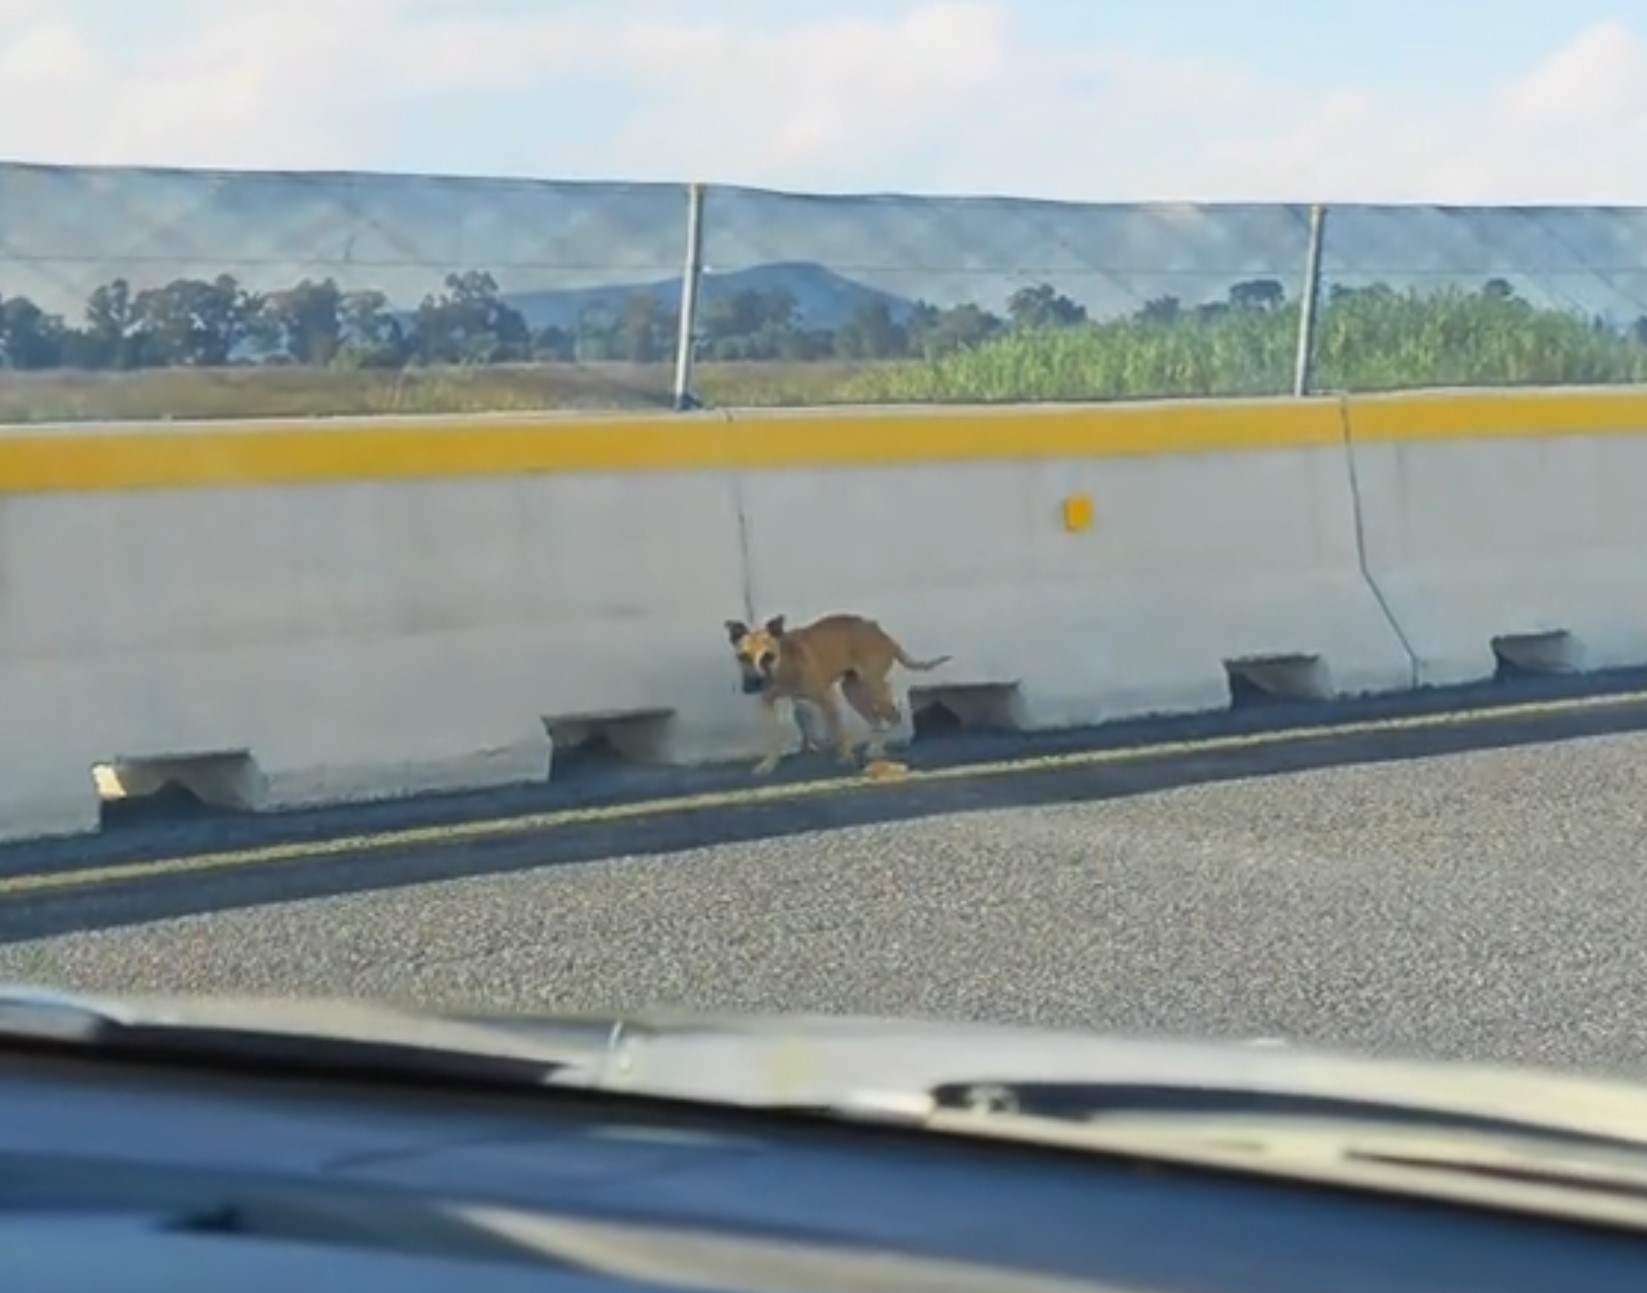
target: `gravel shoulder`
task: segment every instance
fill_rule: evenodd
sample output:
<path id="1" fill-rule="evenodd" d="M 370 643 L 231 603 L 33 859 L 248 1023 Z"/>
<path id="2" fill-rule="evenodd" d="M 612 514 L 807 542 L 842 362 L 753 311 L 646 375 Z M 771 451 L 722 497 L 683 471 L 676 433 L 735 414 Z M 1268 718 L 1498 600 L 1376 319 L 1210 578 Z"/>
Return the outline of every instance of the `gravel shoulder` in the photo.
<path id="1" fill-rule="evenodd" d="M 536 1009 L 618 1009 L 648 1005 L 902 1013 L 1212 1035 L 1283 1036 L 1396 1052 L 1647 1071 L 1647 795 L 1647 735 L 1631 734 L 1194 786 L 1097 802 L 982 811 L 257 906 L 0 945 L 0 975 L 99 989 L 361 994 L 414 1003 Z"/>

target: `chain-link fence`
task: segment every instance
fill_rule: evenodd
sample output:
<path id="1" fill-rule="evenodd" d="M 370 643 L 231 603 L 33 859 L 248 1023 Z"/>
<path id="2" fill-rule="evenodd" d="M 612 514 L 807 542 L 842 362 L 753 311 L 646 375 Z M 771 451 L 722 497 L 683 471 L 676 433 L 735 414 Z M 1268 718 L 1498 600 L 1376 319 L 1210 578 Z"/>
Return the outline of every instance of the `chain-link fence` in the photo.
<path id="1" fill-rule="evenodd" d="M 225 173 L 0 165 L 0 421 L 450 411 L 669 404 L 670 384 L 657 361 L 673 354 L 688 210 L 680 185 L 583 184 L 366 175 Z"/>
<path id="2" fill-rule="evenodd" d="M 255 174 L 0 165 L 0 421 L 744 404 L 1019 401 L 1273 394 L 1309 389 L 1634 382 L 1647 370 L 1647 210 L 1310 207 L 1277 205 L 1086 205 L 999 198 L 830 197 L 729 188 L 345 175 Z"/>
<path id="3" fill-rule="evenodd" d="M 1328 210 L 1322 246 L 1318 317 L 1313 339 L 1315 386 L 1333 390 L 1391 390 L 1416 387 L 1617 384 L 1647 381 L 1647 208 L 1477 208 L 1344 206 Z"/>

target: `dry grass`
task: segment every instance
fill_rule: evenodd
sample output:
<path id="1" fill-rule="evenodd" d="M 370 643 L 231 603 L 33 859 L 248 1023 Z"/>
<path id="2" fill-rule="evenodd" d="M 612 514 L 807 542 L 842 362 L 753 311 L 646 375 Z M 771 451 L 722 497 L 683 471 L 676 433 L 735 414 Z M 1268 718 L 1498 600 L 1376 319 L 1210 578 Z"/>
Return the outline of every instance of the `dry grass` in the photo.
<path id="1" fill-rule="evenodd" d="M 65 371 L 0 373 L 0 424 L 94 421 L 461 413 L 502 411 L 666 409 L 671 406 L 672 365 L 546 364 L 471 368 L 437 368 L 396 371 L 262 367 L 101 372 Z M 701 397 L 711 406 L 780 406 L 833 403 L 866 366 L 841 363 L 700 364 L 694 378 Z"/>

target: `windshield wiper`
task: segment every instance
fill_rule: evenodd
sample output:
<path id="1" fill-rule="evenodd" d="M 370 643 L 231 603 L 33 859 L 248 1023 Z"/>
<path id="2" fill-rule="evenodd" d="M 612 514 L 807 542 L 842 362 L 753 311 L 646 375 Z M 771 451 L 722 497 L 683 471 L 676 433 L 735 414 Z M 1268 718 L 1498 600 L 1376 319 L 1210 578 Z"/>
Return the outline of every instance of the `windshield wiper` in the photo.
<path id="1" fill-rule="evenodd" d="M 990 1123 L 999 1130 L 1055 1126 L 1091 1143 L 1125 1144 L 1144 1137 L 1155 1147 L 1167 1142 L 1270 1157 L 1330 1158 L 1386 1166 L 1466 1172 L 1499 1179 L 1576 1184 L 1647 1194 L 1647 1147 L 1635 1136 L 1580 1130 L 1568 1125 L 1429 1107 L 1411 1102 L 1216 1088 L 1087 1083 L 959 1083 L 940 1084 L 926 1093 L 925 1113 L 907 1112 L 932 1128 L 975 1129 Z"/>
<path id="2" fill-rule="evenodd" d="M 1604 1148 L 1647 1149 L 1642 1140 L 1613 1133 L 1594 1133 L 1574 1126 L 1423 1104 L 1405 1100 L 1273 1090 L 1117 1082 L 961 1082 L 939 1083 L 924 1093 L 931 1111 L 962 1111 L 982 1115 L 1005 1115 L 1098 1124 L 1110 1119 L 1184 1118 L 1276 1121 L 1352 1123 L 1363 1129 L 1387 1128 L 1404 1132 L 1458 1132 L 1542 1139 L 1565 1145 L 1585 1143 Z"/>

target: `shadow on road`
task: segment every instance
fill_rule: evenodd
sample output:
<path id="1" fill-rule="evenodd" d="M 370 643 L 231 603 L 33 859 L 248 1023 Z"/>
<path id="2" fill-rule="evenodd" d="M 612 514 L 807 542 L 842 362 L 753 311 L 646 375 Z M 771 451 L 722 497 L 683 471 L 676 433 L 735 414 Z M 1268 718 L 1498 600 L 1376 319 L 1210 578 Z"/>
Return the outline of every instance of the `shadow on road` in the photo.
<path id="1" fill-rule="evenodd" d="M 1331 704 L 1288 703 L 1042 736 L 960 734 L 919 741 L 907 758 L 918 769 L 1088 751 L 1139 749 L 1138 756 L 1080 768 L 1038 769 L 972 778 L 890 785 L 865 783 L 828 795 L 639 816 L 609 823 L 570 824 L 528 833 L 152 876 L 71 890 L 0 896 L 0 944 L 182 916 L 630 855 L 649 855 L 825 830 L 982 810 L 1115 799 L 1193 785 L 1647 730 L 1647 702 L 1373 732 L 1332 732 L 1234 749 L 1151 753 L 1141 747 L 1439 714 L 1468 713 L 1485 707 L 1647 691 L 1647 671 L 1574 679 L 1549 679 Z M 702 769 L 595 768 L 555 783 L 392 804 L 251 818 L 204 814 L 132 823 L 89 840 L 52 841 L 0 848 L 0 879 L 401 829 L 746 788 L 753 783 L 747 767 Z M 773 780 L 777 785 L 842 775 L 824 756 L 792 759 Z"/>

